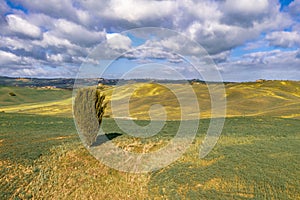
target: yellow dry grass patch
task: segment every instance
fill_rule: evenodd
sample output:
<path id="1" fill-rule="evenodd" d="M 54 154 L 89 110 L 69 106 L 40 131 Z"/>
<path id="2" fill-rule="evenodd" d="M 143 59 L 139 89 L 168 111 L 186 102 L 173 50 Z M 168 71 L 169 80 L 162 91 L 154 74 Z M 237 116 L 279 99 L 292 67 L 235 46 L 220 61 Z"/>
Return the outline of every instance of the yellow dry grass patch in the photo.
<path id="1" fill-rule="evenodd" d="M 149 120 L 149 107 L 154 104 L 160 104 L 166 109 L 168 118 L 170 120 L 181 120 L 181 109 L 190 113 L 187 119 L 210 118 L 211 116 L 211 103 L 208 88 L 205 84 L 198 84 L 190 86 L 183 84 L 165 84 L 161 85 L 152 83 L 137 83 L 135 84 L 130 84 L 108 88 L 106 92 L 108 96 L 108 100 L 118 101 L 126 98 L 130 99 L 130 103 L 129 107 L 130 111 L 130 116 L 116 116 L 112 115 L 110 104 L 107 110 L 107 114 L 112 117 L 124 117 Z M 249 116 L 274 116 L 281 117 L 298 118 L 300 114 L 296 112 L 299 107 L 300 88 L 296 87 L 298 83 L 274 81 L 276 82 L 256 83 L 247 84 L 239 83 L 229 84 L 225 85 L 227 101 L 226 117 Z M 188 101 L 191 98 L 188 94 L 187 89 L 192 87 L 199 101 L 200 112 L 196 113 L 194 109 L 191 106 L 181 107 L 177 100 L 175 94 Z M 117 105 L 114 114 L 127 113 L 123 111 L 128 109 L 128 105 Z M 154 115 L 159 117 L 162 113 L 162 110 L 154 110 Z M 215 89 L 211 91 L 220 91 L 220 86 L 213 86 L 210 87 Z M 113 98 L 111 95 L 113 92 Z"/>
<path id="2" fill-rule="evenodd" d="M 287 82 L 283 81 L 279 82 L 283 85 L 287 85 Z"/>
<path id="3" fill-rule="evenodd" d="M 15 80 L 23 82 L 29 82 L 30 80 L 31 79 L 23 78 L 18 78 Z"/>
<path id="4" fill-rule="evenodd" d="M 72 116 L 72 98 L 70 98 L 59 101 L 46 102 L 34 103 L 22 104 L 18 105 L 1 107 L 1 110 L 6 112 L 9 113 L 16 113 L 14 112 L 30 114 L 45 115 L 57 115 L 62 116 L 60 115 L 67 116 Z"/>
<path id="5" fill-rule="evenodd" d="M 110 117 L 146 120 L 150 119 L 149 111 L 152 105 L 157 104 L 162 105 L 166 112 L 168 120 L 179 120 L 182 118 L 181 113 L 182 109 L 189 115 L 184 115 L 186 119 L 211 118 L 211 101 L 209 92 L 206 84 L 196 84 L 192 85 L 182 84 L 167 84 L 145 83 L 133 83 L 117 86 L 103 86 L 103 91 L 107 96 L 106 100 L 109 102 L 112 100 L 116 102 L 129 98 L 129 114 L 127 113 L 128 105 L 123 103 L 118 104 L 114 108 L 114 113 L 112 113 L 111 104 L 109 103 L 105 115 Z M 300 85 L 298 82 L 282 81 L 272 82 L 267 81 L 262 83 L 233 83 L 225 85 L 227 101 L 226 112 L 226 117 L 251 116 L 272 116 L 288 118 L 300 118 L 299 110 L 300 106 L 299 102 L 300 98 Z M 1 107 L 0 111 L 46 115 L 55 115 L 72 117 L 72 98 L 57 101 L 22 104 L 18 105 Z M 181 97 L 186 103 L 192 98 L 188 92 L 191 88 L 197 96 L 200 112 L 192 106 L 188 104 L 181 107 L 177 97 Z M 157 109 L 150 110 L 157 120 L 164 118 L 162 109 Z M 212 91 L 220 91 L 220 86 L 216 85 L 211 85 Z"/>
<path id="6" fill-rule="evenodd" d="M 221 178 L 213 178 L 209 180 L 210 181 L 205 182 L 203 186 L 202 186 L 204 190 L 211 190 L 213 189 L 219 191 L 224 187 L 223 185 L 224 183 Z"/>
<path id="7" fill-rule="evenodd" d="M 9 161 L 4 160 L 0 160 L 0 167 L 7 166 L 8 166 Z"/>
<path id="8" fill-rule="evenodd" d="M 111 104 L 109 103 L 106 111 L 107 115 L 113 117 L 132 118 L 144 120 L 150 119 L 150 107 L 157 104 L 162 106 L 165 110 L 168 120 L 180 120 L 182 117 L 181 112 L 183 111 L 189 114 L 184 116 L 187 119 L 200 119 L 200 112 L 188 103 L 184 106 L 181 107 L 179 98 L 180 99 L 185 102 L 189 102 L 193 98 L 197 98 L 202 101 L 200 108 L 202 117 L 210 117 L 210 111 L 206 108 L 210 107 L 209 97 L 206 86 L 200 85 L 193 86 L 185 84 L 163 84 L 163 85 L 152 83 L 136 83 L 113 87 L 106 90 L 107 100 L 115 102 L 112 112 Z M 151 109 L 151 114 L 155 115 L 157 120 L 163 119 L 163 109 Z M 129 99 L 129 117 L 127 112 L 128 108 L 128 104 L 124 103 L 124 99 Z"/>
<path id="9" fill-rule="evenodd" d="M 0 160 L 0 170 L 2 171 L 3 167 L 4 168 L 6 173 L 0 174 L 0 180 L 2 187 L 8 188 L 12 188 L 17 187 L 17 188 L 12 195 L 10 199 L 14 199 L 17 195 L 18 197 L 18 193 L 23 190 L 24 187 L 26 187 L 26 182 L 23 182 L 22 179 L 27 178 L 25 177 L 34 172 L 32 166 L 26 166 L 19 163 L 12 162 L 7 160 Z"/>
<path id="10" fill-rule="evenodd" d="M 284 118 L 294 118 L 299 119 L 300 117 L 300 113 L 298 114 L 282 115 L 281 117 Z"/>
<path id="11" fill-rule="evenodd" d="M 210 160 L 202 159 L 201 158 L 200 165 L 203 166 L 207 167 L 212 165 L 221 160 L 225 158 L 225 156 L 221 156 L 217 158 Z"/>
<path id="12" fill-rule="evenodd" d="M 44 142 L 54 140 L 61 140 L 69 138 L 76 138 L 76 136 L 62 136 L 58 137 L 49 138 L 41 140 L 36 140 L 36 142 Z"/>
<path id="13" fill-rule="evenodd" d="M 125 173 L 114 170 L 102 164 L 91 156 L 84 147 L 78 144 L 76 145 L 66 145 L 58 147 L 52 150 L 52 154 L 41 158 L 38 163 L 39 163 L 40 172 L 26 188 L 27 192 L 32 194 L 34 199 L 114 199 L 145 199 L 148 195 L 148 191 L 147 184 L 150 178 L 146 175 Z"/>
<path id="14" fill-rule="evenodd" d="M 236 176 L 235 176 L 233 181 L 223 179 L 218 177 L 213 178 L 205 182 L 204 184 L 200 185 L 199 186 L 204 190 L 215 190 L 219 192 L 226 193 L 231 193 L 234 195 L 236 195 L 245 198 L 254 198 L 254 188 L 249 187 L 249 185 L 244 184 L 244 180 Z M 231 192 L 233 191 L 238 191 L 236 192 Z"/>
<path id="15" fill-rule="evenodd" d="M 125 151 L 141 153 L 148 153 L 153 152 L 162 148 L 168 144 L 168 141 L 162 140 L 160 140 L 156 142 L 151 142 L 143 143 L 140 138 L 132 138 L 125 141 L 115 142 L 113 143 L 118 147 L 124 149 Z"/>

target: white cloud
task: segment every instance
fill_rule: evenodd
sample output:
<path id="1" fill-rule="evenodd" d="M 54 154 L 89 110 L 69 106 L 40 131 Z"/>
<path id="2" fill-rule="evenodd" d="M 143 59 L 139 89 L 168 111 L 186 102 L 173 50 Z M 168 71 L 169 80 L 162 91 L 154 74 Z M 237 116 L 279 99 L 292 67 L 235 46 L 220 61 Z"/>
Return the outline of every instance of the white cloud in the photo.
<path id="1" fill-rule="evenodd" d="M 246 0 L 226 0 L 224 5 L 225 7 L 228 12 L 237 13 L 248 15 L 255 15 L 267 12 L 269 5 L 269 1 L 267 0 L 250 0 L 252 1 Z"/>
<path id="2" fill-rule="evenodd" d="M 14 55 L 18 62 L 14 64 L 24 66 L 28 63 L 52 66 L 59 66 L 70 63 L 78 66 L 94 48 L 97 44 L 108 39 L 110 43 L 105 49 L 100 51 L 104 56 L 118 55 L 132 49 L 133 41 L 128 37 L 117 33 L 134 28 L 149 26 L 169 28 L 180 32 L 199 43 L 209 52 L 217 63 L 224 63 L 223 68 L 228 65 L 228 69 L 233 69 L 233 64 L 238 70 L 238 63 L 232 63 L 228 59 L 233 48 L 243 45 L 247 42 L 249 48 L 257 50 L 268 42 L 275 47 L 299 47 L 299 22 L 295 21 L 300 11 L 299 1 L 295 0 L 290 4 L 285 12 L 280 12 L 280 6 L 278 1 L 268 0 L 168 0 L 100 0 L 96 1 L 64 0 L 49 0 L 42 3 L 38 0 L 14 0 L 15 3 L 27 8 L 29 12 L 24 14 L 21 10 L 9 8 L 4 1 L 0 2 L 0 16 L 1 32 L 0 50 L 7 53 L 7 60 L 0 58 L 8 64 Z M 181 62 L 180 58 L 164 49 L 177 50 L 186 41 L 175 37 L 167 37 L 158 42 L 149 41 L 142 47 L 153 47 L 152 51 L 139 50 L 127 53 L 124 57 L 131 58 L 143 57 L 148 58 L 166 58 L 170 61 Z M 252 62 L 260 66 L 269 63 L 274 64 L 276 57 L 280 57 L 283 53 L 274 54 L 274 61 L 271 55 L 255 55 L 244 57 L 246 63 L 239 59 L 241 66 L 252 66 Z M 184 55 L 195 55 L 202 51 L 193 46 L 188 45 L 180 51 Z M 292 27 L 292 31 L 282 31 L 287 29 Z M 261 33 L 267 33 L 265 39 Z M 63 69 L 63 74 L 68 74 Z M 262 41 L 259 45 L 257 40 Z"/>
<path id="3" fill-rule="evenodd" d="M 11 31 L 22 34 L 23 35 L 28 36 L 32 38 L 40 38 L 41 36 L 41 30 L 36 26 L 32 24 L 27 21 L 16 15 L 10 14 L 12 15 L 7 15 L 6 17 L 8 24 L 8 25 Z"/>
<path id="4" fill-rule="evenodd" d="M 43 40 L 39 41 L 33 41 L 33 44 L 43 46 L 41 47 L 47 48 L 52 46 L 60 48 L 76 48 L 76 45 L 72 44 L 71 42 L 66 39 L 60 38 L 53 35 L 49 32 L 47 32 L 43 34 Z"/>
<path id="5" fill-rule="evenodd" d="M 214 54 L 229 50 L 244 43 L 246 41 L 254 38 L 259 36 L 259 31 L 255 29 L 245 29 L 241 27 L 228 25 L 219 23 L 208 23 L 202 24 L 198 23 L 194 23 L 189 26 L 186 33 L 190 38 L 195 40 L 199 42 L 209 53 Z"/>
<path id="6" fill-rule="evenodd" d="M 179 6 L 173 17 L 174 21 L 173 27 L 195 40 L 205 47 L 210 54 L 217 54 L 229 50 L 252 40 L 258 39 L 262 32 L 267 32 L 270 30 L 281 30 L 285 27 L 289 27 L 292 23 L 292 21 L 288 15 L 279 11 L 280 6 L 275 1 L 259 0 L 254 4 L 253 1 L 243 0 L 211 1 L 207 0 L 194 2 L 190 0 L 177 2 Z"/>
<path id="7" fill-rule="evenodd" d="M 51 55 L 47 54 L 47 60 L 50 62 L 63 62 L 64 60 L 64 58 L 62 54 L 57 54 Z"/>
<path id="8" fill-rule="evenodd" d="M 106 34 L 107 39 L 108 47 L 112 49 L 119 50 L 129 50 L 131 47 L 132 42 L 130 38 L 124 35 L 123 35 L 116 33 Z"/>
<path id="9" fill-rule="evenodd" d="M 133 59 L 137 59 L 141 61 L 139 62 L 153 62 L 150 60 L 155 59 L 160 59 L 172 62 L 182 62 L 182 61 L 181 57 L 176 54 L 169 51 L 167 51 L 161 48 L 155 47 L 147 47 L 143 46 L 132 51 L 128 52 L 124 55 L 124 57 Z"/>
<path id="10" fill-rule="evenodd" d="M 300 48 L 300 33 L 295 31 L 291 32 L 283 31 L 276 31 L 278 32 L 273 32 L 267 35 L 266 38 L 270 43 L 270 45 L 275 46 L 283 47 L 284 48 L 288 48 L 295 47 L 295 46 Z"/>
<path id="11" fill-rule="evenodd" d="M 174 10 L 175 5 L 174 2 L 170 1 L 164 1 L 142 0 L 129 0 L 125 1 L 121 0 L 111 0 L 109 6 L 109 7 L 104 14 L 104 15 L 112 17 L 120 18 L 126 20 L 134 22 L 143 20 L 147 19 L 147 20 L 155 18 L 155 19 L 163 17 L 170 14 L 170 12 Z"/>
<path id="12" fill-rule="evenodd" d="M 90 15 L 88 11 L 81 10 L 77 10 L 77 11 L 76 13 L 78 18 L 81 23 L 82 24 L 89 25 L 91 20 L 92 20 L 92 16 Z"/>
<path id="13" fill-rule="evenodd" d="M 1 1 L 0 4 L 0 10 L 3 14 L 4 13 L 10 10 L 5 1 Z"/>
<path id="14" fill-rule="evenodd" d="M 55 27 L 56 28 L 52 31 L 54 35 L 56 35 L 60 37 L 65 38 L 71 41 L 73 42 L 71 43 L 77 44 L 83 46 L 92 46 L 96 44 L 98 44 L 105 39 L 105 32 L 99 32 L 91 31 L 87 29 L 82 26 L 69 21 L 63 19 L 59 19 L 54 23 Z"/>
<path id="15" fill-rule="evenodd" d="M 8 37 L 0 36 L 0 47 L 5 47 L 12 50 L 22 50 L 22 49 L 29 52 L 30 51 L 32 50 L 33 46 L 27 41 L 23 39 L 21 39 L 14 37 Z"/>
<path id="16" fill-rule="evenodd" d="M 223 63 L 227 61 L 229 57 L 231 52 L 229 51 L 225 51 L 218 54 L 212 55 L 211 54 L 210 58 L 213 59 L 214 62 L 218 64 L 219 63 Z"/>
<path id="17" fill-rule="evenodd" d="M 255 0 L 255 3 L 244 0 L 210 1 L 212 0 L 195 1 L 189 0 L 159 1 L 155 0 L 121 1 L 123 0 L 91 1 L 51 0 L 44 4 L 35 5 L 32 1 L 26 0 L 22 3 L 34 11 L 44 13 L 53 17 L 49 20 L 44 16 L 40 20 L 38 16 L 30 18 L 41 26 L 45 26 L 49 28 L 55 36 L 67 39 L 71 42 L 80 46 L 93 45 L 100 41 L 105 35 L 103 30 L 106 29 L 110 32 L 121 31 L 136 27 L 147 26 L 160 26 L 177 30 L 200 43 L 212 54 L 219 53 L 223 51 L 227 51 L 242 44 L 247 41 L 255 39 L 263 32 L 270 30 L 279 30 L 283 27 L 289 26 L 291 22 L 288 17 L 279 12 L 279 6 L 275 1 L 261 0 Z M 54 19 L 58 17 L 65 19 Z M 65 16 L 67 14 L 73 18 Z M 53 12 L 50 12 L 50 7 Z"/>
<path id="18" fill-rule="evenodd" d="M 263 47 L 268 46 L 268 42 L 263 39 L 261 39 L 259 40 L 246 43 L 244 48 L 242 49 L 247 50 L 252 50 L 259 49 Z"/>
<path id="19" fill-rule="evenodd" d="M 42 77 L 46 78 L 57 77 L 73 77 L 76 75 L 77 69 L 73 67 L 67 66 L 61 66 L 56 68 L 46 67 L 36 63 L 34 66 L 30 65 L 23 65 L 22 67 L 16 68 L 18 67 L 4 68 L 0 68 L 0 73 L 1 75 L 19 77 Z"/>
<path id="20" fill-rule="evenodd" d="M 148 47 L 161 48 L 165 49 L 170 52 L 175 52 L 180 55 L 184 56 L 191 55 L 200 55 L 207 52 L 201 47 L 201 46 L 194 41 L 190 40 L 190 39 L 183 35 L 174 36 L 173 34 L 168 35 L 167 33 L 160 41 L 152 41 L 150 40 L 146 41 L 145 45 L 143 46 Z"/>
<path id="21" fill-rule="evenodd" d="M 299 15 L 300 11 L 300 2 L 299 0 L 296 0 L 292 1 L 289 5 L 287 9 L 288 11 L 292 16 L 297 18 L 300 19 Z"/>
<path id="22" fill-rule="evenodd" d="M 5 13 L 9 12 L 10 9 L 7 5 L 5 1 L 0 1 L 0 13 Z M 0 25 L 5 24 L 5 16 L 1 14 L 0 15 Z"/>
<path id="23" fill-rule="evenodd" d="M 274 50 L 272 51 L 260 52 L 250 53 L 243 56 L 238 59 L 233 61 L 229 60 L 226 62 L 219 65 L 222 69 L 222 75 L 224 80 L 228 81 L 232 80 L 239 81 L 253 81 L 260 78 L 269 79 L 278 79 L 285 80 L 290 79 L 295 80 L 299 80 L 300 74 L 299 65 L 300 67 L 300 59 L 296 57 L 299 53 L 297 50 L 289 51 Z"/>
<path id="24" fill-rule="evenodd" d="M 33 13 L 43 13 L 47 15 L 51 16 L 55 18 L 65 18 L 67 19 L 76 17 L 76 8 L 72 5 L 76 3 L 72 0 L 49 0 L 41 2 L 40 0 L 15 0 L 15 3 L 22 5 L 28 9 Z"/>
<path id="25" fill-rule="evenodd" d="M 15 63 L 15 64 L 21 61 L 21 59 L 19 57 L 12 53 L 0 50 L 0 65 L 7 65 Z"/>

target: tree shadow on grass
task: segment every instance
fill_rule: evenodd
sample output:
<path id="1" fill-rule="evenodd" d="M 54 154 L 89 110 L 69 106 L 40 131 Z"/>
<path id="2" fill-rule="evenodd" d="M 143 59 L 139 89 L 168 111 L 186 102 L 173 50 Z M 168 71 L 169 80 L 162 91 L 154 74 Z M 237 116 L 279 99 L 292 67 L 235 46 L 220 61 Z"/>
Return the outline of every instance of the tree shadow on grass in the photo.
<path id="1" fill-rule="evenodd" d="M 123 134 L 117 133 L 107 133 L 103 135 L 98 135 L 95 142 L 91 145 L 91 147 L 95 147 L 100 145 L 108 141 L 112 140 L 117 137 L 121 136 Z"/>

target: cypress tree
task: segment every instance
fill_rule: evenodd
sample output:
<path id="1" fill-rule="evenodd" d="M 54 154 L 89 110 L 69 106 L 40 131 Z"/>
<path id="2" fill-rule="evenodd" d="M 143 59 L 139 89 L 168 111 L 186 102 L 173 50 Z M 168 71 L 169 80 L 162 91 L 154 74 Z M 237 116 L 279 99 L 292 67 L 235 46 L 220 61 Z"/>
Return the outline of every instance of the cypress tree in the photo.
<path id="1" fill-rule="evenodd" d="M 78 89 L 74 102 L 73 111 L 77 128 L 80 133 L 80 136 L 86 146 L 90 147 L 96 140 L 100 127 L 105 110 L 107 104 L 105 101 L 105 94 L 98 89 L 91 88 Z"/>

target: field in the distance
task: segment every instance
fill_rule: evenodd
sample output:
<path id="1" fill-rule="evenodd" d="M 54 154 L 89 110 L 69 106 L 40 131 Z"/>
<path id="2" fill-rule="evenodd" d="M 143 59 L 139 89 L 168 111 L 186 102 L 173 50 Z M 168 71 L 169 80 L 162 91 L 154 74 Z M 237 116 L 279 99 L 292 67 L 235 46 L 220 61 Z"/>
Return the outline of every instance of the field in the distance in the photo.
<path id="1" fill-rule="evenodd" d="M 300 199 L 300 147 L 300 131 L 299 114 L 300 82 L 291 82 L 270 81 L 262 83 L 254 83 L 232 84 L 226 85 L 228 107 L 228 116 L 221 136 L 216 146 L 210 154 L 202 160 L 198 158 L 199 148 L 209 123 L 209 119 L 202 119 L 196 139 L 182 158 L 165 168 L 152 173 L 144 174 L 131 174 L 120 172 L 105 166 L 92 157 L 80 142 L 75 129 L 71 113 L 71 101 L 67 104 L 60 103 L 71 98 L 71 92 L 62 90 L 45 90 L 26 88 L 4 87 L 0 89 L 0 111 L 6 111 L 0 115 L 0 199 L 128 199 Z M 128 136 L 116 127 L 110 119 L 104 119 L 103 128 L 120 134 L 112 139 L 115 144 L 129 151 L 143 151 L 145 146 L 151 151 L 164 145 L 172 138 L 172 134 L 178 125 L 178 121 L 170 121 L 162 132 L 155 137 L 147 139 L 137 139 Z M 66 109 L 62 113 L 54 109 L 61 105 Z M 23 95 L 27 98 L 22 103 L 16 97 Z M 142 94 L 145 98 L 154 88 L 150 87 L 148 93 Z M 205 101 L 205 90 L 199 91 Z M 17 96 L 9 96 L 8 92 L 14 92 Z M 139 113 L 140 109 L 132 112 L 132 114 Z M 133 98 L 133 103 L 140 103 Z M 196 85 L 192 87 L 202 87 L 202 85 Z M 50 104 L 49 110 L 44 109 Z"/>
<path id="2" fill-rule="evenodd" d="M 231 83 L 225 85 L 227 105 L 227 117 L 242 116 L 273 116 L 287 118 L 296 118 L 300 119 L 300 81 L 265 81 L 266 82 Z M 45 115 L 56 115 L 72 117 L 72 94 L 71 90 L 53 89 L 22 88 L 20 87 L 6 87 L 0 86 L 0 111 Z M 140 83 L 130 85 L 120 86 L 119 92 L 115 94 L 114 99 L 122 99 L 130 96 L 131 100 L 130 105 L 131 108 L 130 113 L 133 118 L 143 119 L 148 110 L 147 106 L 154 102 L 161 103 L 165 106 L 171 108 L 169 114 L 171 119 L 180 119 L 177 101 L 175 101 L 175 97 L 173 93 L 169 91 L 164 87 L 161 87 L 156 84 L 148 83 L 146 84 Z M 210 97 L 206 84 L 194 84 L 193 87 L 199 101 L 199 105 L 201 112 L 200 114 L 202 118 L 210 118 Z M 187 96 L 185 90 L 186 86 L 177 83 L 173 88 L 178 95 L 183 96 Z M 109 100 L 113 88 L 108 86 L 105 89 Z M 126 92 L 133 88 L 137 88 L 133 94 Z M 8 92 L 13 92 L 17 96 L 9 96 Z M 111 115 L 110 106 L 107 110 L 107 115 Z"/>
<path id="3" fill-rule="evenodd" d="M 56 115 L 70 117 L 72 116 L 72 91 L 68 90 L 60 89 L 50 89 L 36 88 L 18 87 L 14 87 L 0 86 L 0 112 L 2 111 L 10 113 L 22 113 L 44 115 Z M 10 93 L 16 95 L 11 97 Z"/>

